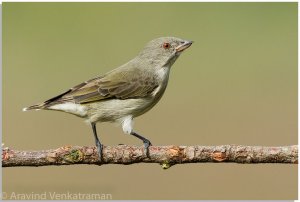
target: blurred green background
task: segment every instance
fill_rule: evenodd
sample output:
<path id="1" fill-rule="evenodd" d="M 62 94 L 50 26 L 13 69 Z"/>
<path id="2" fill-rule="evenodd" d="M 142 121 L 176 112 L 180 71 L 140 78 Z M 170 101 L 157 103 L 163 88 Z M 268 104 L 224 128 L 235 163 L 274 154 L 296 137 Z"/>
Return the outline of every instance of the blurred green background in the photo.
<path id="1" fill-rule="evenodd" d="M 22 112 L 22 108 L 50 98 L 85 80 L 104 73 L 126 62 L 135 56 L 149 40 L 163 36 L 174 36 L 195 41 L 191 48 L 184 52 L 172 68 L 169 85 L 162 100 L 148 113 L 136 119 L 134 128 L 157 145 L 210 145 L 233 144 L 274 146 L 297 144 L 297 3 L 3 3 L 3 141 L 7 147 L 22 150 L 35 150 L 55 148 L 66 145 L 95 145 L 91 128 L 80 119 L 69 114 L 47 111 L 38 111 Z M 297 165 L 264 164 L 258 165 L 223 164 L 200 164 L 178 165 L 166 170 L 161 169 L 159 165 L 148 164 L 91 166 L 87 165 L 31 168 L 3 168 L 3 191 L 9 194 L 13 192 L 20 193 L 64 192 L 77 193 L 107 193 L 112 194 L 113 199 L 297 199 Z M 122 129 L 111 124 L 97 124 L 98 130 L 103 143 L 107 145 L 116 145 L 120 143 L 141 145 L 140 141 L 133 137 L 122 134 Z"/>

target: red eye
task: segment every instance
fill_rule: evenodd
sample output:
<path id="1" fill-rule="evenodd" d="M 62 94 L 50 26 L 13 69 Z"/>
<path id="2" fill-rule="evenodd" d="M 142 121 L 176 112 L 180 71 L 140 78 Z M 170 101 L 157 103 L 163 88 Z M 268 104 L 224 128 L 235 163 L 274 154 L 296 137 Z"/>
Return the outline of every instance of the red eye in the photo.
<path id="1" fill-rule="evenodd" d="M 166 43 L 163 44 L 163 48 L 165 49 L 169 49 L 171 45 L 170 44 L 166 42 Z"/>

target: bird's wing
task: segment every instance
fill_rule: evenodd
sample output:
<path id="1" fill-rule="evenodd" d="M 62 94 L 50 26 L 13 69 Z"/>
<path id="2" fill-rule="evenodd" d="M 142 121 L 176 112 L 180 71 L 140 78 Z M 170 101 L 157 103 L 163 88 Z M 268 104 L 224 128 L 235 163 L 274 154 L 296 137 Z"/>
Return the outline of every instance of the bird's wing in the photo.
<path id="1" fill-rule="evenodd" d="M 52 102 L 59 103 L 68 101 L 72 101 L 76 103 L 86 103 L 104 100 L 113 98 L 120 99 L 126 99 L 135 98 L 146 97 L 158 87 L 158 83 L 153 77 L 147 76 L 141 72 L 137 72 L 127 71 L 125 72 L 112 72 L 102 77 L 98 77 L 85 82 L 78 85 L 72 88 L 64 93 L 49 100 L 48 99 L 48 103 Z"/>

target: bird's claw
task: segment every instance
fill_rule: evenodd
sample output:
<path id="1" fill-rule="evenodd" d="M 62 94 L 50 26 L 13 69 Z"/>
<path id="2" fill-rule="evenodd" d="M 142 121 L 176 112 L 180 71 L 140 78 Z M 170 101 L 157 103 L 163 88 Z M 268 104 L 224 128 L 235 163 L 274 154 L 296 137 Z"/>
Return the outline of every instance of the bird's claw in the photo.
<path id="1" fill-rule="evenodd" d="M 146 155 L 149 159 L 150 158 L 149 149 L 150 146 L 152 146 L 152 144 L 148 139 L 147 141 L 143 141 L 145 150 L 146 151 Z"/>
<path id="2" fill-rule="evenodd" d="M 99 143 L 96 143 L 97 150 L 100 162 L 101 160 L 102 162 L 103 156 L 102 154 L 104 153 L 102 152 L 103 150 L 103 145 Z"/>

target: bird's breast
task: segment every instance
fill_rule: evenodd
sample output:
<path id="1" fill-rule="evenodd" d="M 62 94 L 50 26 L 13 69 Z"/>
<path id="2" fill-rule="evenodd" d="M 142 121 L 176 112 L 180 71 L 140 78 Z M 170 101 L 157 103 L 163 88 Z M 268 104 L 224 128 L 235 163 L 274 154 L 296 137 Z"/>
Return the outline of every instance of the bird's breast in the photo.
<path id="1" fill-rule="evenodd" d="M 152 96 L 156 98 L 157 97 L 159 97 L 160 98 L 163 94 L 166 88 L 168 83 L 169 75 L 170 68 L 168 67 L 160 67 L 156 70 L 155 74 L 156 74 L 157 83 L 159 84 L 157 88 L 152 92 Z"/>

